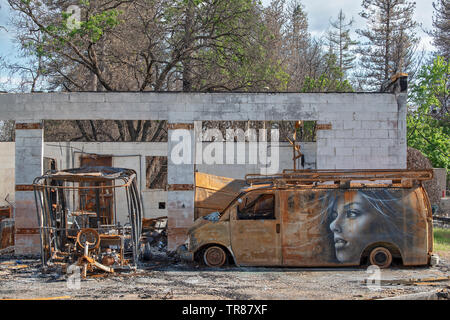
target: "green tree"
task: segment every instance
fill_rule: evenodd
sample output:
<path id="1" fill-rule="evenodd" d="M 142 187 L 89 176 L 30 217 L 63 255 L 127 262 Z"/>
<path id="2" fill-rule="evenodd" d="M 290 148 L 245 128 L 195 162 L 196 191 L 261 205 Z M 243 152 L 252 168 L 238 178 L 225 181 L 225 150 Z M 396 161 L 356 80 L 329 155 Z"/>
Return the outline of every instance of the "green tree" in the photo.
<path id="1" fill-rule="evenodd" d="M 339 64 L 337 56 L 333 53 L 329 52 L 331 53 L 324 55 L 325 64 L 324 68 L 321 72 L 317 77 L 312 77 L 308 76 L 306 77 L 302 87 L 301 92 L 352 92 L 353 88 L 348 80 L 343 80 L 344 76 Z"/>
<path id="2" fill-rule="evenodd" d="M 441 167 L 450 169 L 450 119 L 448 109 L 449 87 L 449 62 L 442 57 L 437 57 L 432 64 L 423 66 L 418 76 L 417 83 L 412 86 L 410 98 L 413 104 L 412 108 L 407 117 L 408 139 L 408 146 L 418 149 L 426 156 L 430 159 L 434 167 Z"/>

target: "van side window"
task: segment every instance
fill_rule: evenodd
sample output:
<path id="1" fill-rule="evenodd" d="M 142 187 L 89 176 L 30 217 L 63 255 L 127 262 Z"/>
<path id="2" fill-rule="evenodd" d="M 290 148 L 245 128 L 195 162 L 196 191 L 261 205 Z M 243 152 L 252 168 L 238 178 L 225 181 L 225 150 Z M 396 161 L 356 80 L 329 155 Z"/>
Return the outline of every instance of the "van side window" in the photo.
<path id="1" fill-rule="evenodd" d="M 237 215 L 239 220 L 248 220 L 271 219 L 275 219 L 274 204 L 275 206 L 275 196 L 272 194 L 261 194 L 255 199 L 249 201 L 246 205 L 238 206 L 237 211 Z"/>

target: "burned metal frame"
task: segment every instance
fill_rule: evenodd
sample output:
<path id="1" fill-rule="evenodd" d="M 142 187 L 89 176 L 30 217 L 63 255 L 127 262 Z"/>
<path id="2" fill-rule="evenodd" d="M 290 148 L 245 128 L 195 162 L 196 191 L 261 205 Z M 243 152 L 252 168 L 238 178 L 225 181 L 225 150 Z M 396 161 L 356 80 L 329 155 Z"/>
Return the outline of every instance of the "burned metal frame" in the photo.
<path id="1" fill-rule="evenodd" d="M 420 182 L 433 179 L 433 169 L 423 170 L 294 170 L 286 169 L 280 174 L 271 175 L 249 174 L 245 175 L 245 180 L 248 185 L 271 184 L 281 183 L 294 185 L 299 184 L 305 184 L 331 182 L 341 186 L 350 185 L 351 181 L 359 182 L 359 184 L 365 184 L 360 181 L 366 181 L 371 182 L 375 181 L 392 180 L 391 184 L 383 184 L 371 185 L 371 187 L 394 187 L 396 183 L 404 187 L 410 186 L 414 180 Z"/>
<path id="2" fill-rule="evenodd" d="M 121 247 L 119 256 L 120 266 L 129 265 L 128 260 L 124 259 L 124 239 L 130 240 L 133 260 L 133 265 L 137 264 L 140 237 L 142 228 L 142 208 L 137 187 L 136 171 L 129 169 L 106 167 L 81 167 L 83 168 L 70 169 L 59 171 L 51 170 L 42 176 L 35 178 L 33 184 L 40 235 L 41 258 L 44 267 L 63 259 L 67 263 L 74 263 L 78 257 L 78 263 L 90 264 L 102 270 L 113 272 L 113 268 L 106 267 L 91 258 L 88 249 L 79 244 L 79 236 L 82 231 L 90 230 L 93 234 L 97 233 L 100 239 L 104 239 L 105 242 L 112 239 L 119 242 Z M 114 195 L 114 213 L 110 218 L 107 224 L 100 224 L 100 202 L 99 191 L 109 189 L 115 194 L 117 189 L 125 189 L 128 214 L 128 222 L 123 226 L 117 221 L 116 206 L 116 199 Z M 83 211 L 81 203 L 81 191 L 95 190 L 95 212 Z M 80 215 L 88 226 L 83 228 L 78 225 L 76 211 L 71 212 L 68 204 L 70 195 L 72 191 L 74 205 L 75 209 L 75 196 L 78 195 Z M 68 228 L 68 215 L 73 217 L 75 228 Z M 86 239 L 87 248 L 90 244 Z M 87 270 L 83 270 L 85 276 Z M 90 250 L 96 249 L 91 246 Z M 94 224 L 94 228 L 89 224 Z"/>

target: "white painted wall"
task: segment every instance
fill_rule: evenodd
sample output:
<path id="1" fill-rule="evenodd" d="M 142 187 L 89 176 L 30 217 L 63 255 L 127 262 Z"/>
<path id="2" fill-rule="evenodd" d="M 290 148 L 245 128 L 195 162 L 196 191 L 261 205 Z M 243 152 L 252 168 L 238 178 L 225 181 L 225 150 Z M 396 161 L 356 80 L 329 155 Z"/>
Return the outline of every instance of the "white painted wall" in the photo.
<path id="1" fill-rule="evenodd" d="M 4 200 L 9 193 L 8 201 L 13 202 L 15 198 L 15 142 L 0 142 L 0 206 L 5 206 L 9 204 Z"/>
<path id="2" fill-rule="evenodd" d="M 80 163 L 80 157 L 83 153 L 92 153 L 102 155 L 112 155 L 112 166 L 132 169 L 137 172 L 138 188 L 141 192 L 144 209 L 145 218 L 149 218 L 163 216 L 167 216 L 167 209 L 159 209 L 159 202 L 167 202 L 167 191 L 161 190 L 152 190 L 146 189 L 146 179 L 145 170 L 146 166 L 145 159 L 146 156 L 167 156 L 167 143 L 137 142 L 45 142 L 44 152 L 44 156 L 55 159 L 57 162 L 58 170 L 79 167 Z M 116 208 L 118 219 L 123 225 L 127 220 L 127 209 L 126 194 L 117 188 L 116 199 Z"/>
<path id="3" fill-rule="evenodd" d="M 234 164 L 197 164 L 195 167 L 197 171 L 237 179 L 243 179 L 246 174 L 267 174 L 264 170 L 261 173 L 262 164 L 258 155 L 258 159 L 257 164 L 237 164 L 237 153 L 235 147 L 234 158 Z M 305 156 L 305 167 L 301 168 L 301 161 L 297 159 L 297 169 L 316 169 L 316 142 L 308 142 L 306 143 L 300 143 L 301 151 Z M 279 170 L 276 172 L 280 172 L 285 169 L 293 169 L 293 155 L 292 146 L 288 143 L 283 142 L 279 144 Z M 245 153 L 247 160 L 249 155 L 249 144 L 245 143 Z M 206 149 L 210 143 L 203 142 L 202 150 Z M 226 158 L 226 150 L 224 146 L 224 163 Z M 270 150 L 271 143 L 267 143 L 268 150 Z M 263 163 L 268 163 L 267 158 Z"/>

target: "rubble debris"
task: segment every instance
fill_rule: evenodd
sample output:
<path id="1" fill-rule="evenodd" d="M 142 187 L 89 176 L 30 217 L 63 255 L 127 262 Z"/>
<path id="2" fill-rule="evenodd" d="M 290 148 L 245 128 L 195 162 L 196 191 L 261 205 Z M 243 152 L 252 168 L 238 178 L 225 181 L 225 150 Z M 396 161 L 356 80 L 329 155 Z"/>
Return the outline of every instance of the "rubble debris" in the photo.
<path id="1" fill-rule="evenodd" d="M 439 265 L 440 259 L 440 257 L 436 254 L 432 254 L 430 260 L 430 266 L 435 266 Z"/>
<path id="2" fill-rule="evenodd" d="M 411 170 L 432 169 L 433 167 L 429 159 L 424 156 L 419 150 L 409 147 L 407 149 L 407 169 Z M 439 206 L 442 194 L 437 181 L 438 177 L 434 176 L 432 180 L 423 182 L 424 187 L 426 190 L 429 198 L 432 205 Z"/>
<path id="3" fill-rule="evenodd" d="M 379 280 L 381 286 L 382 285 L 417 285 L 419 282 L 420 284 L 427 283 L 432 283 L 450 281 L 450 276 L 445 276 L 447 277 L 438 277 L 426 278 L 422 278 L 414 279 L 416 278 L 402 279 L 385 279 Z M 366 284 L 366 280 L 365 279 L 362 283 L 362 284 Z"/>
<path id="4" fill-rule="evenodd" d="M 25 300 L 68 300 L 72 298 L 71 296 L 60 296 L 58 297 L 46 297 L 38 298 L 20 299 L 0 299 L 0 300 L 5 301 Z"/>
<path id="5" fill-rule="evenodd" d="M 15 247 L 13 246 L 8 247 L 3 249 L 0 249 L 0 255 L 6 254 L 10 254 L 14 253 Z"/>
<path id="6" fill-rule="evenodd" d="M 449 290 L 443 289 L 442 290 L 427 292 L 418 293 L 403 295 L 385 298 L 379 299 L 376 300 L 449 300 L 450 297 L 448 291 Z"/>
<path id="7" fill-rule="evenodd" d="M 146 219 L 144 218 L 142 223 L 141 252 L 141 259 L 145 261 L 156 260 L 166 260 L 169 256 L 167 249 L 167 217 L 157 217 L 159 218 Z"/>

